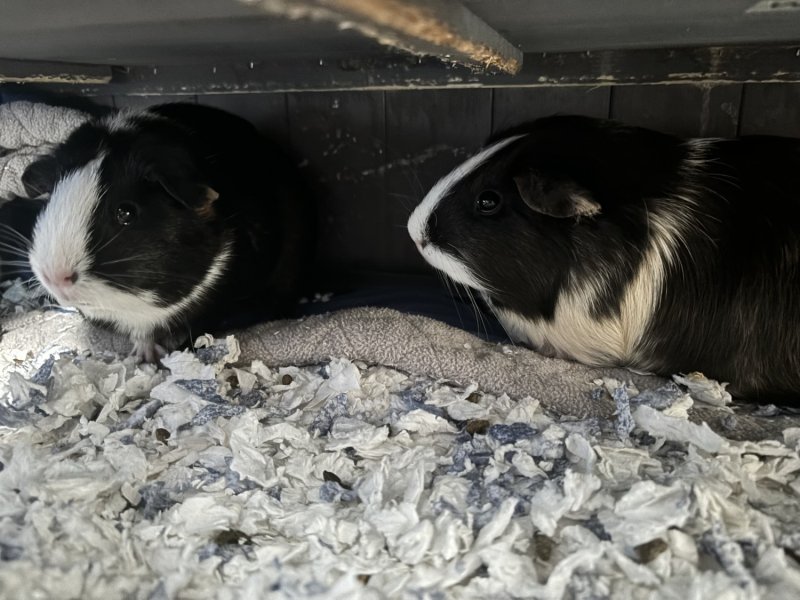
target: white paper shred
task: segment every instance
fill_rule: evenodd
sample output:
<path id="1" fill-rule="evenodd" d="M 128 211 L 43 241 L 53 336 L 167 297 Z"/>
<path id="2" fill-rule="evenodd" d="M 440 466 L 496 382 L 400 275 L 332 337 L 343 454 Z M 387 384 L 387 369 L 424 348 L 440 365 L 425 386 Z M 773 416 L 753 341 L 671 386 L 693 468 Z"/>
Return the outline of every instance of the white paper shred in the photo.
<path id="1" fill-rule="evenodd" d="M 0 598 L 263 599 L 504 598 L 800 598 L 800 456 L 800 428 L 787 428 L 782 441 L 734 442 L 684 418 L 692 399 L 677 387 L 648 397 L 623 381 L 597 382 L 617 402 L 618 414 L 608 421 L 552 415 L 531 398 L 520 400 L 337 358 L 318 365 L 272 369 L 257 361 L 240 365 L 236 340 L 202 336 L 195 352 L 174 352 L 163 360 L 169 371 L 134 363 L 126 357 L 90 357 L 22 349 L 25 359 L 0 387 Z M 720 388 L 705 387 L 722 400 Z M 693 398 L 707 402 L 688 384 Z"/>
<path id="2" fill-rule="evenodd" d="M 716 406 L 728 406 L 732 401 L 732 396 L 726 391 L 727 383 L 721 383 L 707 378 L 701 373 L 693 372 L 686 375 L 674 375 L 673 380 L 682 385 L 686 386 L 694 399 Z"/>

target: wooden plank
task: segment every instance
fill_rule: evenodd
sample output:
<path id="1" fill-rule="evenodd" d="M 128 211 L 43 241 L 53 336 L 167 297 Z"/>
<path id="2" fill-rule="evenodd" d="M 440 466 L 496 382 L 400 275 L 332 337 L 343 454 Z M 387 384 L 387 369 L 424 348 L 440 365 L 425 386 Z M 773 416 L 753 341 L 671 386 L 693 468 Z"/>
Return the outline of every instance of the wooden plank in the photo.
<path id="1" fill-rule="evenodd" d="M 208 94 L 198 96 L 197 101 L 202 104 L 226 110 L 243 118 L 254 124 L 261 133 L 281 143 L 289 143 L 289 126 L 287 110 L 287 98 L 285 94 Z"/>
<path id="2" fill-rule="evenodd" d="M 27 83 L 50 84 L 108 84 L 112 78 L 112 71 L 110 66 L 67 63 L 0 59 L 0 83 Z"/>
<path id="3" fill-rule="evenodd" d="M 160 95 L 167 94 L 287 92 L 294 91 L 415 89 L 494 87 L 535 87 L 697 83 L 800 82 L 800 45 L 784 46 L 614 50 L 592 52 L 526 54 L 523 69 L 517 75 L 483 72 L 463 67 L 443 64 L 435 59 L 404 56 L 358 56 L 329 60 L 325 58 L 251 61 L 238 63 L 119 68 L 114 68 L 112 83 L 105 85 L 76 85 L 72 87 L 50 83 L 49 89 L 71 91 L 85 95 L 112 94 Z"/>
<path id="4" fill-rule="evenodd" d="M 625 86 L 613 89 L 611 100 L 611 117 L 627 124 L 646 127 L 681 136 L 720 137 L 734 137 L 737 133 L 742 85 L 696 86 L 685 86 Z"/>
<path id="5" fill-rule="evenodd" d="M 610 103 L 610 87 L 569 87 L 530 88 L 498 88 L 494 90 L 492 129 L 494 133 L 531 120 L 556 114 L 574 114 L 605 118 L 609 117 Z"/>
<path id="6" fill-rule="evenodd" d="M 800 84 L 791 84 L 747 85 L 744 89 L 740 126 L 741 135 L 756 134 L 764 134 L 800 137 Z"/>
<path id="7" fill-rule="evenodd" d="M 491 90 L 448 90 L 435 93 L 420 91 L 386 92 L 386 133 L 387 155 L 379 170 L 386 177 L 386 193 L 382 227 L 384 234 L 384 263 L 387 269 L 399 271 L 429 271 L 410 239 L 405 228 L 409 215 L 435 182 L 477 150 L 490 135 L 492 108 Z"/>
<path id="8" fill-rule="evenodd" d="M 194 95 L 185 95 L 140 96 L 126 95 L 115 95 L 114 100 L 116 108 L 144 108 L 158 104 L 174 102 L 183 102 L 196 103 L 198 98 Z"/>
<path id="9" fill-rule="evenodd" d="M 522 52 L 458 1 L 451 0 L 244 0 L 248 4 L 254 4 L 270 14 L 294 19 L 305 18 L 332 22 L 339 26 L 354 29 L 382 44 L 407 51 L 413 54 L 434 56 L 449 62 L 501 71 L 513 74 L 521 70 Z"/>
<path id="10" fill-rule="evenodd" d="M 319 206 L 318 262 L 322 275 L 336 279 L 334 272 L 342 270 L 379 268 L 384 232 L 380 226 L 385 211 L 383 177 L 375 172 L 382 162 L 385 151 L 384 126 L 384 98 L 382 93 L 337 93 L 294 94 L 288 95 L 288 115 L 292 148 L 297 153 L 320 199 Z"/>

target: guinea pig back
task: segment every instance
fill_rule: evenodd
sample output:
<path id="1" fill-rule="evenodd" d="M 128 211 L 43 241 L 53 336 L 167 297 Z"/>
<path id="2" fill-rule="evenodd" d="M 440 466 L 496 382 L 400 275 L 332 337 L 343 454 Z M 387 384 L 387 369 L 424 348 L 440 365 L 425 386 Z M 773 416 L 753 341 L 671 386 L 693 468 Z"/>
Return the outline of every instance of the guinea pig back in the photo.
<path id="1" fill-rule="evenodd" d="M 762 136 L 733 139 L 683 139 L 603 120 L 567 116 L 542 119 L 501 135 L 434 186 L 408 220 L 409 233 L 425 260 L 454 280 L 479 291 L 511 336 L 546 353 L 594 365 L 619 365 L 666 375 L 697 370 L 729 384 L 732 395 L 762 401 L 797 403 L 800 378 L 800 140 Z"/>
<path id="2" fill-rule="evenodd" d="M 156 357 L 159 339 L 195 336 L 211 328 L 237 323 L 255 311 L 261 319 L 286 315 L 296 299 L 310 258 L 313 238 L 310 198 L 292 161 L 261 137 L 249 123 L 222 110 L 191 104 L 167 104 L 93 120 L 76 129 L 52 154 L 30 167 L 22 178 L 32 196 L 51 195 L 35 226 L 29 259 L 35 276 L 59 303 L 76 307 L 88 318 L 110 325 L 131 336 L 138 354 L 149 361 Z"/>

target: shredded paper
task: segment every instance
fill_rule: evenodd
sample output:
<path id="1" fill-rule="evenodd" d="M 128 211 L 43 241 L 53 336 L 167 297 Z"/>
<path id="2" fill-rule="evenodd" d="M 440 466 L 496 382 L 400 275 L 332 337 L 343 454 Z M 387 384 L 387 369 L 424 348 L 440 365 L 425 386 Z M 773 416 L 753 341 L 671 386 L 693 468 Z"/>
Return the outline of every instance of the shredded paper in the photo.
<path id="1" fill-rule="evenodd" d="M 799 429 L 786 430 L 784 441 L 734 442 L 686 419 L 679 407 L 692 399 L 676 385 L 642 397 L 622 381 L 597 381 L 599 391 L 609 390 L 620 407 L 614 420 L 570 418 L 546 413 L 534 397 L 517 400 L 389 369 L 336 358 L 319 365 L 273 369 L 257 361 L 239 366 L 236 340 L 203 337 L 196 350 L 170 354 L 160 369 L 115 356 L 28 353 L 8 379 L 0 405 L 0 592 L 4 598 L 254 598 L 787 598 L 800 597 Z"/>

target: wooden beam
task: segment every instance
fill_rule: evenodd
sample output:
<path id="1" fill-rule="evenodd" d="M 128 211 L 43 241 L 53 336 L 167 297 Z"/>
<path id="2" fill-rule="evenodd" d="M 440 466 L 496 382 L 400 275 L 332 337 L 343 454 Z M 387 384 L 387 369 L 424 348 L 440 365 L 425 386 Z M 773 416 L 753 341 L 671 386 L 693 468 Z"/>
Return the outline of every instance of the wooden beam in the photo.
<path id="1" fill-rule="evenodd" d="M 404 50 L 416 55 L 426 55 L 462 65 L 514 74 L 520 70 L 523 58 L 522 52 L 457 0 L 239 0 L 248 4 L 257 6 L 269 14 L 294 19 L 307 18 L 334 23 L 341 28 L 354 29 L 384 45 Z"/>
<path id="2" fill-rule="evenodd" d="M 328 60 L 259 61 L 212 65 L 115 68 L 111 84 L 37 84 L 40 89 L 93 96 L 110 94 L 151 95 L 177 94 L 293 92 L 335 90 L 375 90 L 483 87 L 552 87 L 576 85 L 589 86 L 647 84 L 710 84 L 761 82 L 800 82 L 800 45 L 767 47 L 753 46 L 634 50 L 526 55 L 523 69 L 516 75 L 480 72 L 462 66 L 446 65 L 435 59 L 396 55 Z"/>
<path id="3" fill-rule="evenodd" d="M 106 84 L 112 81 L 112 67 L 104 66 L 66 63 L 12 60 L 0 59 L 0 83 L 26 83 L 49 84 Z"/>

